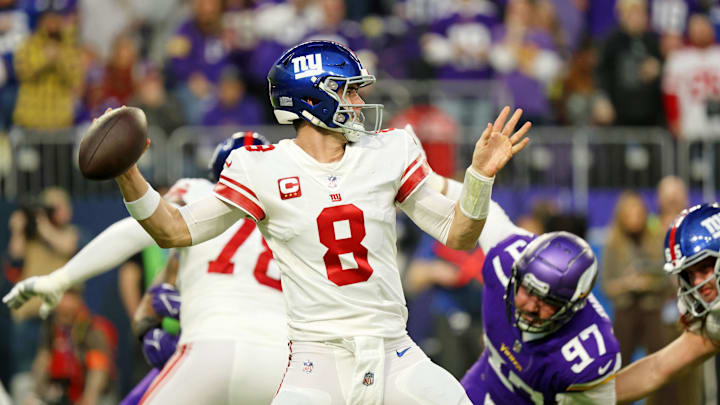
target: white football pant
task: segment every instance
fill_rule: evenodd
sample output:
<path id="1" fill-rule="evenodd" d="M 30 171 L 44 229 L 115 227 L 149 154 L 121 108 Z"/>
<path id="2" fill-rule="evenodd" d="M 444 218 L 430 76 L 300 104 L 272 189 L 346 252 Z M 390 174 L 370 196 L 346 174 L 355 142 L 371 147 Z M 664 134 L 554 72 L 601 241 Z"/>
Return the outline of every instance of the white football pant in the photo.
<path id="1" fill-rule="evenodd" d="M 262 344 L 232 340 L 203 340 L 185 344 L 179 347 L 153 382 L 141 401 L 141 405 L 155 404 L 221 405 L 232 404 L 265 405 L 269 404 L 277 390 L 288 362 L 288 344 Z"/>
<path id="2" fill-rule="evenodd" d="M 279 390 L 271 405 L 344 405 L 349 402 L 347 397 L 350 392 L 353 378 L 358 378 L 354 374 L 354 357 L 350 351 L 339 346 L 318 342 L 301 342 L 293 341 L 291 345 L 291 359 Z M 396 339 L 386 339 L 385 344 L 385 376 L 383 398 L 383 405 L 472 405 L 460 383 L 448 372 L 431 361 L 420 348 L 408 336 Z M 370 379 L 366 382 L 372 384 L 381 383 Z"/>

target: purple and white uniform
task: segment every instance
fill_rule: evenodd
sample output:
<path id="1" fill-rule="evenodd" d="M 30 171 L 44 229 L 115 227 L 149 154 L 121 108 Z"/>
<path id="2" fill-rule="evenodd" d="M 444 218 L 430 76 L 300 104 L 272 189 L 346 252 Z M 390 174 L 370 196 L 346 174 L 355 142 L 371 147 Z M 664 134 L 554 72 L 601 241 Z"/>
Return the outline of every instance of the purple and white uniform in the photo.
<path id="1" fill-rule="evenodd" d="M 513 225 L 499 207 L 493 203 L 488 220 L 496 221 L 503 220 L 504 224 L 487 224 L 481 240 L 481 245 L 487 252 L 483 273 L 485 283 L 483 294 L 483 314 L 486 350 L 461 381 L 473 404 L 496 404 L 615 403 L 614 376 L 621 366 L 621 360 L 618 343 L 612 332 L 611 322 L 595 298 L 591 294 L 586 305 L 556 332 L 542 334 L 523 332 L 513 325 L 506 311 L 504 295 L 512 272 L 512 265 L 534 236 Z"/>

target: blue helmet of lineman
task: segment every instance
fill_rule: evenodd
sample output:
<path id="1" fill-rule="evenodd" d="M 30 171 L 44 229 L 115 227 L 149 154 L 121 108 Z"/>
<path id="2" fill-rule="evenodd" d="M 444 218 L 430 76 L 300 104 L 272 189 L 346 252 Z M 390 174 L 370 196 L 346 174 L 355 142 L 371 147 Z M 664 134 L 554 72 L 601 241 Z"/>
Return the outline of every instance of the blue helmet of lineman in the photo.
<path id="1" fill-rule="evenodd" d="M 536 333 L 553 332 L 569 321 L 573 315 L 583 308 L 594 285 L 598 274 L 597 263 L 594 253 L 588 243 L 576 235 L 566 232 L 551 232 L 542 235 L 530 242 L 514 264 L 505 297 L 506 309 L 511 322 L 522 331 Z M 521 285 L 531 294 L 536 296 L 546 303 L 554 306 L 558 310 L 548 319 L 541 319 L 535 314 L 525 313 L 515 306 L 515 296 Z"/>
<path id="2" fill-rule="evenodd" d="M 318 127 L 341 133 L 350 141 L 355 142 L 363 135 L 375 134 L 381 129 L 383 104 L 352 104 L 347 96 L 349 89 L 367 86 L 375 82 L 375 77 L 369 74 L 355 54 L 341 44 L 329 41 L 309 41 L 296 46 L 286 51 L 274 64 L 270 70 L 268 76 L 270 98 L 276 118 L 280 124 L 290 124 L 296 120 L 303 119 Z M 374 112 L 374 117 L 369 116 Z"/>
<path id="3" fill-rule="evenodd" d="M 708 283 L 715 283 L 714 287 L 720 292 L 720 236 L 720 205 L 713 203 L 694 206 L 683 211 L 673 222 L 666 235 L 665 242 L 665 269 L 668 273 L 677 275 L 679 284 L 678 298 L 693 317 L 701 317 L 709 311 L 720 302 L 720 295 L 710 302 L 703 300 L 701 292 Z M 713 277 L 709 277 L 694 287 L 685 270 L 708 258 L 714 258 L 714 268 Z"/>
<path id="4" fill-rule="evenodd" d="M 231 152 L 238 148 L 251 145 L 268 145 L 269 143 L 265 137 L 255 132 L 248 131 L 246 132 L 236 132 L 227 139 L 217 145 L 208 164 L 208 176 L 211 181 L 217 182 L 223 169 L 225 161 Z"/>

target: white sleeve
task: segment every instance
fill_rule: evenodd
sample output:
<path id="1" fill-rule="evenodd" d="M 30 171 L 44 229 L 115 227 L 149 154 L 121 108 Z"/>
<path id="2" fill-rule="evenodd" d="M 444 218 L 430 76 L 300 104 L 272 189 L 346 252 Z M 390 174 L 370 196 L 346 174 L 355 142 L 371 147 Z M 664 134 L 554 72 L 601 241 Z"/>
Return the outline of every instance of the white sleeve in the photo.
<path id="1" fill-rule="evenodd" d="M 556 396 L 557 404 L 560 405 L 599 405 L 616 404 L 615 379 L 591 389 L 584 391 L 563 393 Z"/>
<path id="2" fill-rule="evenodd" d="M 425 232 L 444 244 L 446 243 L 450 228 L 454 217 L 455 201 L 449 199 L 435 189 L 426 181 L 418 187 L 408 198 L 398 205 L 413 221 L 417 225 Z"/>
<path id="3" fill-rule="evenodd" d="M 513 223 L 499 204 L 491 200 L 487 219 L 479 239 L 480 246 L 486 252 L 494 246 L 511 235 L 518 234 L 531 235 L 533 234 L 519 227 Z M 446 195 L 449 199 L 456 201 L 459 199 L 462 191 L 463 184 L 452 179 L 448 179 Z"/>
<path id="4" fill-rule="evenodd" d="M 532 236 L 533 234 L 518 226 L 513 223 L 499 204 L 491 200 L 487 219 L 479 239 L 480 247 L 486 252 L 491 248 L 510 236 L 518 234 Z"/>
<path id="5" fill-rule="evenodd" d="M 463 183 L 457 181 L 449 178 L 447 178 L 447 189 L 445 195 L 450 199 L 457 202 L 460 198 L 462 193 Z M 433 172 L 437 177 L 438 175 Z"/>
<path id="6" fill-rule="evenodd" d="M 113 224 L 101 233 L 90 242 L 62 267 L 56 271 L 65 273 L 73 284 L 84 281 L 109 270 L 119 265 L 148 246 L 154 245 L 155 241 L 151 237 L 134 218 L 128 217 Z"/>
<path id="7" fill-rule="evenodd" d="M 180 208 L 179 210 L 189 229 L 193 245 L 209 240 L 219 235 L 236 222 L 246 217 L 248 215 L 241 209 L 221 200 L 214 195 L 209 196 L 193 202 Z"/>

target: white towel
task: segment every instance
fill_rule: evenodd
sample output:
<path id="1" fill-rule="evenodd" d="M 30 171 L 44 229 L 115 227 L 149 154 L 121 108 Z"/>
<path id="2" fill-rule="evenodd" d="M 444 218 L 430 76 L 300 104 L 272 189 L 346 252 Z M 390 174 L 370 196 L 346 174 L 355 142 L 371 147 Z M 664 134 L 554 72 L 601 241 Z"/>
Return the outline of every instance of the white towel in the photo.
<path id="1" fill-rule="evenodd" d="M 348 405 L 383 405 L 385 356 L 384 342 L 383 338 L 364 336 L 357 336 L 350 340 L 355 344 L 349 344 L 354 355 L 355 363 L 350 393 L 347 402 Z"/>

